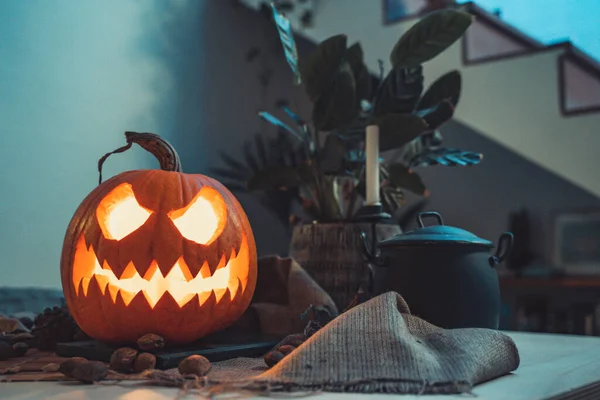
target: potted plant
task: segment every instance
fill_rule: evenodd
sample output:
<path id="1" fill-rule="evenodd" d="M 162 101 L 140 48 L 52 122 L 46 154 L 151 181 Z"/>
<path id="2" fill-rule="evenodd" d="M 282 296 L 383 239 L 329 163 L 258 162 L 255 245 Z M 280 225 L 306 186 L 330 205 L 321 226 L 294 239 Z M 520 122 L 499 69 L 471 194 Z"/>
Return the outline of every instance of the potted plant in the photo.
<path id="1" fill-rule="evenodd" d="M 461 79 L 459 71 L 452 71 L 439 78 L 424 93 L 422 63 L 431 60 L 461 37 L 472 21 L 472 15 L 454 10 L 442 10 L 427 15 L 406 32 L 397 42 L 390 54 L 392 67 L 386 75 L 380 60 L 380 75 L 376 85 L 363 60 L 363 52 L 359 42 L 348 46 L 346 35 L 337 35 L 325 40 L 305 59 L 299 59 L 289 21 L 272 5 L 273 14 L 285 55 L 297 84 L 303 85 L 308 98 L 314 104 L 310 123 L 292 111 L 284 100 L 275 106 L 292 123 L 287 123 L 273 113 L 261 111 L 258 116 L 279 128 L 279 136 L 265 141 L 259 134 L 255 139 L 255 152 L 247 142 L 245 149 L 245 164 L 223 154 L 223 159 L 229 168 L 214 170 L 231 190 L 248 190 L 260 194 L 264 202 L 284 220 L 291 221 L 292 233 L 290 253 L 333 298 L 342 310 L 352 298 L 365 277 L 365 264 L 360 245 L 360 232 L 367 230 L 369 225 L 355 221 L 355 214 L 362 205 L 365 194 L 365 128 L 370 125 L 378 125 L 380 151 L 389 155 L 379 162 L 381 203 L 384 210 L 393 215 L 404 205 L 404 190 L 428 196 L 427 188 L 412 168 L 435 165 L 450 166 L 467 166 L 479 163 L 482 154 L 442 147 L 442 138 L 438 128 L 452 117 L 460 97 Z M 384 239 L 400 232 L 399 225 L 382 223 L 377 226 L 378 239 Z"/>

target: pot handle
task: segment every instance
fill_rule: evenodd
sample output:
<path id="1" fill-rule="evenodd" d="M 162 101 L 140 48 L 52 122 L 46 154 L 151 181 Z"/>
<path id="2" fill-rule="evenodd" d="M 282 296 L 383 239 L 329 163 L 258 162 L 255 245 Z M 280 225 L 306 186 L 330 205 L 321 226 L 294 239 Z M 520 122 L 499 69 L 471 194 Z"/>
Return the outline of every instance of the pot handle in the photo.
<path id="1" fill-rule="evenodd" d="M 490 256 L 489 261 L 491 268 L 499 264 L 504 261 L 507 256 L 509 255 L 512 250 L 514 242 L 514 238 L 513 234 L 509 232 L 506 232 L 501 235 L 499 239 L 496 253 L 494 256 Z"/>
<path id="2" fill-rule="evenodd" d="M 367 259 L 367 263 L 366 264 L 369 276 L 368 284 L 367 289 L 369 293 L 372 293 L 374 289 L 374 283 L 375 271 L 371 263 L 377 263 L 379 259 L 376 253 L 374 255 L 373 251 L 377 251 L 374 247 L 373 250 L 369 242 L 365 233 L 361 231 L 360 235 L 362 239 L 363 243 L 363 251 Z"/>
<path id="3" fill-rule="evenodd" d="M 443 219 L 440 213 L 432 211 L 428 211 L 430 212 L 420 212 L 417 216 L 417 220 L 420 228 L 424 227 L 423 219 L 421 218 L 426 217 L 431 217 L 431 216 L 435 217 L 438 221 L 438 225 L 444 225 Z"/>
<path id="4" fill-rule="evenodd" d="M 388 257 L 381 256 L 376 242 L 369 243 L 365 233 L 362 231 L 360 235 L 363 241 L 363 251 L 366 257 L 369 262 L 378 266 L 387 266 L 389 261 Z"/>

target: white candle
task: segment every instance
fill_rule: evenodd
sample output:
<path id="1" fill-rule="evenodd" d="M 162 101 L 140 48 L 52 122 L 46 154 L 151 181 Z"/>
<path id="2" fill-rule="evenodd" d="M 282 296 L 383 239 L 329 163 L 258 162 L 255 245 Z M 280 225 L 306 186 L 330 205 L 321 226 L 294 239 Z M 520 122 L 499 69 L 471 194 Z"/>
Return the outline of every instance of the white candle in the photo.
<path id="1" fill-rule="evenodd" d="M 366 147 L 365 151 L 366 155 L 366 170 L 365 174 L 366 182 L 366 200 L 365 205 L 376 205 L 380 204 L 379 189 L 380 189 L 379 172 L 379 127 L 376 125 L 370 125 L 366 127 L 366 134 L 365 143 Z"/>

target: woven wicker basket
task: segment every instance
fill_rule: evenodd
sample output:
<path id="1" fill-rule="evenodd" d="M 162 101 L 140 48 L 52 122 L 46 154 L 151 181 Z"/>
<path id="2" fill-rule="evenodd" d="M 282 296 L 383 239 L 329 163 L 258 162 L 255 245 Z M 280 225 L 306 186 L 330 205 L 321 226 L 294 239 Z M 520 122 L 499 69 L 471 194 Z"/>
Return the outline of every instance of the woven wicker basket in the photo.
<path id="1" fill-rule="evenodd" d="M 296 260 L 331 297 L 340 311 L 344 309 L 354 297 L 360 285 L 368 282 L 368 276 L 367 263 L 364 256 L 362 239 L 360 235 L 363 231 L 371 241 L 371 225 L 367 223 L 316 223 L 294 226 L 290 247 L 290 256 Z M 378 224 L 376 228 L 377 232 L 377 240 L 382 240 L 402 232 L 397 224 Z"/>

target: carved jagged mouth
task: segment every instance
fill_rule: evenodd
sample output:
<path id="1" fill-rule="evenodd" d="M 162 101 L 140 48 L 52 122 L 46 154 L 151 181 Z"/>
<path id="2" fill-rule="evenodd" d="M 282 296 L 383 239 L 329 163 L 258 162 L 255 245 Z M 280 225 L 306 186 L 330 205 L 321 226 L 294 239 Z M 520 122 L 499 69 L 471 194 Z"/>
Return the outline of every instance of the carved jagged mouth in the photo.
<path id="1" fill-rule="evenodd" d="M 101 266 L 92 247 L 86 245 L 83 234 L 78 241 L 73 263 L 73 283 L 77 295 L 87 296 L 88 289 L 91 283 L 96 282 L 104 296 L 109 295 L 115 304 L 119 292 L 126 307 L 140 291 L 152 309 L 167 291 L 181 308 L 197 296 L 201 306 L 214 292 L 216 300 L 220 301 L 229 289 L 231 301 L 245 290 L 248 280 L 249 254 L 247 239 L 244 234 L 238 255 L 233 249 L 228 262 L 224 253 L 215 271 L 211 277 L 209 265 L 205 262 L 197 276 L 193 278 L 182 256 L 175 264 L 167 275 L 163 276 L 157 264 L 154 260 L 144 276 L 140 276 L 132 261 L 128 264 L 120 279 L 114 274 L 107 261 Z"/>

